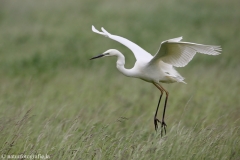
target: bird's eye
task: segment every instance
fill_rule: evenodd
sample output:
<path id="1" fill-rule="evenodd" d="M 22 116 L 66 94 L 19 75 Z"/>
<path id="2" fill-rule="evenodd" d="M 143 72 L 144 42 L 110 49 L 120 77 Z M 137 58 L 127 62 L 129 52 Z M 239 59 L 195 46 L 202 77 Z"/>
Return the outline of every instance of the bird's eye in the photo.
<path id="1" fill-rule="evenodd" d="M 105 55 L 109 55 L 109 53 L 105 53 Z"/>

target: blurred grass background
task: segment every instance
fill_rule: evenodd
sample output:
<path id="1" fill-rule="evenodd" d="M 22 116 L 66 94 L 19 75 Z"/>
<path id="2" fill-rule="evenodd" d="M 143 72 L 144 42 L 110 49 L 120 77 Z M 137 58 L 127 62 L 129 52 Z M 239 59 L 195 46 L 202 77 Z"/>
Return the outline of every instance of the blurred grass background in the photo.
<path id="1" fill-rule="evenodd" d="M 0 0 L 0 98 L 0 134 L 1 154 L 49 154 L 52 159 L 157 159 L 221 159 L 240 159 L 240 132 L 239 127 L 240 101 L 239 97 L 240 89 L 240 56 L 239 52 L 240 32 L 240 2 L 236 0 L 211 0 L 191 1 L 187 0 L 151 1 L 112 1 L 102 0 L 60 1 Z M 153 117 L 159 95 L 159 91 L 152 85 L 136 79 L 132 79 L 122 76 L 115 67 L 115 59 L 101 59 L 94 61 L 88 61 L 91 57 L 99 54 L 110 48 L 115 48 L 121 51 L 126 56 L 126 67 L 131 68 L 134 64 L 135 60 L 130 50 L 118 43 L 91 32 L 91 24 L 98 28 L 103 27 L 111 33 L 122 36 L 138 44 L 150 53 L 155 54 L 162 40 L 183 36 L 184 41 L 222 46 L 223 50 L 222 55 L 216 56 L 196 55 L 192 61 L 184 68 L 176 68 L 186 79 L 187 85 L 181 84 L 162 85 L 170 92 L 166 117 L 166 122 L 168 126 L 168 135 L 162 138 L 154 132 Z"/>

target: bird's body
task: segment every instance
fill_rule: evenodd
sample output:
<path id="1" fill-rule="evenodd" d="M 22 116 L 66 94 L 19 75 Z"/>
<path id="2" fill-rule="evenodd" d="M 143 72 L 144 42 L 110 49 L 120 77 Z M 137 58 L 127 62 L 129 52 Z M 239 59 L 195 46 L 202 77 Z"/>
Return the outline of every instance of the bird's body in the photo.
<path id="1" fill-rule="evenodd" d="M 125 58 L 121 52 L 115 49 L 111 49 L 105 52 L 110 52 L 115 55 L 117 56 L 117 60 L 116 65 L 117 69 L 126 76 L 130 77 L 139 78 L 145 81 L 153 83 L 153 82 L 158 83 L 160 82 L 165 83 L 181 82 L 186 83 L 183 81 L 184 79 L 173 67 L 173 66 L 163 62 L 164 61 L 159 61 L 159 63 L 155 63 L 152 65 L 148 62 L 150 62 L 150 60 L 142 61 L 136 61 L 133 68 L 129 69 L 127 69 L 124 67 L 125 63 Z"/>
<path id="2" fill-rule="evenodd" d="M 169 83 L 180 82 L 185 83 L 183 78 L 173 67 L 183 67 L 189 63 L 192 59 L 196 53 L 199 53 L 211 55 L 216 55 L 220 54 L 221 48 L 220 46 L 205 45 L 188 42 L 181 42 L 182 37 L 167 40 L 162 42 L 157 53 L 153 56 L 149 53 L 140 47 L 136 44 L 130 41 L 125 38 L 108 33 L 103 27 L 101 32 L 97 31 L 93 25 L 92 27 L 93 32 L 97 33 L 104 36 L 116 41 L 124 45 L 130 49 L 133 53 L 136 59 L 134 67 L 130 69 L 127 69 L 124 67 L 125 63 L 125 58 L 123 54 L 119 51 L 115 49 L 110 49 L 99 55 L 95 57 L 91 58 L 91 60 L 96 58 L 112 56 L 117 56 L 116 66 L 119 71 L 126 76 L 131 77 L 138 78 L 143 80 L 154 84 L 161 92 L 161 94 L 158 103 L 157 109 L 154 118 L 155 131 L 158 127 L 157 122 L 161 123 L 161 127 L 166 131 L 166 125 L 164 121 L 165 112 L 168 98 L 168 93 L 159 83 Z M 163 114 L 162 121 L 157 120 L 157 115 L 158 109 L 162 96 L 165 91 L 166 97 L 165 101 Z"/>

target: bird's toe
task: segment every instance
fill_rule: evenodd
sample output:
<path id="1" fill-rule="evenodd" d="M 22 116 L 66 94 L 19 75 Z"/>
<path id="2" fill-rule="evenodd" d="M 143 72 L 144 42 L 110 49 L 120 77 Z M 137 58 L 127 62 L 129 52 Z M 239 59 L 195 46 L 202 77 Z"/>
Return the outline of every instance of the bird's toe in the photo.
<path id="1" fill-rule="evenodd" d="M 154 118 L 154 122 L 155 130 L 156 132 L 158 128 L 158 122 L 161 123 L 161 121 L 160 121 L 156 118 Z"/>

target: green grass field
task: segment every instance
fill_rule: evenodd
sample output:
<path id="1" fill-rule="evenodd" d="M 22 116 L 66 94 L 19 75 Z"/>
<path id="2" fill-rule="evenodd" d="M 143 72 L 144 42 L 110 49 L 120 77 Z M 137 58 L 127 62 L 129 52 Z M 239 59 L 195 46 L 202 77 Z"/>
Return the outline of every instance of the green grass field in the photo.
<path id="1" fill-rule="evenodd" d="M 0 0 L 0 131 L 0 155 L 3 160 L 6 155 L 48 155 L 53 159 L 104 159 L 119 159 L 123 160 L 130 159 L 136 160 L 161 159 L 193 160 L 197 159 L 216 160 L 240 160 L 240 154 L 240 53 L 240 2 L 236 0 L 213 0 L 191 1 L 184 0 L 154 1 L 111 1 L 103 0 L 99 1 L 89 0 L 76 1 L 72 0 L 63 1 Z M 222 54 L 218 56 L 196 55 L 192 61 L 184 68 L 177 68 L 181 75 L 186 78 L 187 85 L 178 83 L 162 85 L 170 92 L 166 116 L 167 134 L 162 137 L 154 131 L 153 118 L 160 93 L 154 85 L 137 79 L 124 77 L 115 67 L 116 59 L 110 58 L 89 61 L 90 58 L 112 48 L 120 50 L 126 56 L 126 67 L 131 68 L 134 64 L 135 59 L 130 50 L 118 43 L 92 32 L 91 24 L 98 28 L 103 27 L 111 33 L 125 37 L 135 42 L 154 55 L 161 41 L 183 35 L 184 41 L 222 46 L 223 50 Z M 162 118 L 163 100 L 158 117 Z"/>

